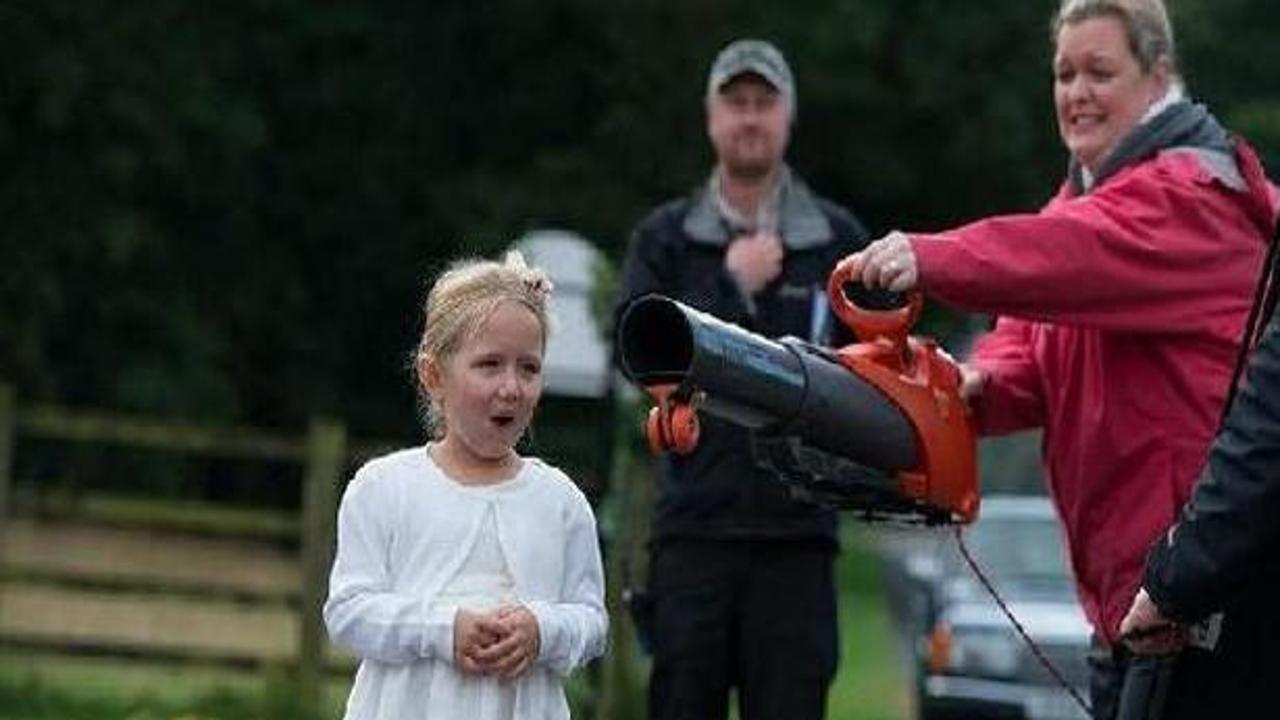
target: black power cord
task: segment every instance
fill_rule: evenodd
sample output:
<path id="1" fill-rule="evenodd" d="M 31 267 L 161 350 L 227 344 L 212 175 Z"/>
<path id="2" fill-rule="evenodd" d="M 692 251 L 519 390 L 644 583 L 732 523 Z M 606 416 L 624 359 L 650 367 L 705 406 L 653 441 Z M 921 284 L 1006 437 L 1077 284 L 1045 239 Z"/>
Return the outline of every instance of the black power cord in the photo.
<path id="1" fill-rule="evenodd" d="M 1053 664 L 1027 632 L 974 559 L 964 541 L 961 529 L 958 525 L 953 530 L 959 551 L 979 581 L 1014 627 L 1024 642 L 1044 668 L 1069 695 L 1072 699 L 1089 717 L 1093 716 L 1090 705 Z"/>

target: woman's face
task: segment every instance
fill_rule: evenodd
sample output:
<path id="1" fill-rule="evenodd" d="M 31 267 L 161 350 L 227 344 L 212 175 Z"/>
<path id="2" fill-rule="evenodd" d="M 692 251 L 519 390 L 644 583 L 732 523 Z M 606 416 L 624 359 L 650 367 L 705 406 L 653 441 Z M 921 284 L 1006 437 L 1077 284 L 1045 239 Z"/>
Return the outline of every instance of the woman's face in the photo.
<path id="1" fill-rule="evenodd" d="M 1095 171 L 1115 145 L 1137 125 L 1148 108 L 1165 94 L 1169 83 L 1169 72 L 1166 62 L 1159 62 L 1145 72 L 1130 47 L 1123 22 L 1115 17 L 1101 16 L 1062 26 L 1058 34 L 1054 62 L 1054 96 L 1059 132 L 1065 146 L 1089 171 Z"/>

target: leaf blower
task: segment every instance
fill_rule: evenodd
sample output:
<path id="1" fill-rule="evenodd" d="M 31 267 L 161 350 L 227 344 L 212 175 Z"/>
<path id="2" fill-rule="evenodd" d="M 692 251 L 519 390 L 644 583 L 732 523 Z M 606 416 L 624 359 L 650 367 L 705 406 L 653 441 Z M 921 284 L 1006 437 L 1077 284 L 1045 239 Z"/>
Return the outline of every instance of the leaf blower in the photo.
<path id="1" fill-rule="evenodd" d="M 967 407 L 960 396 L 960 369 L 930 340 L 908 335 L 922 308 L 922 297 L 914 292 L 895 307 L 874 310 L 852 302 L 845 290 L 854 280 L 840 270 L 829 279 L 828 294 L 834 313 L 860 340 L 840 349 L 821 348 L 794 338 L 768 339 L 661 295 L 647 295 L 630 302 L 621 317 L 616 336 L 622 368 L 654 401 L 644 429 L 654 452 L 690 453 L 697 447 L 701 411 L 751 430 L 756 461 L 772 470 L 798 494 L 870 517 L 916 524 L 969 523 L 978 513 L 976 436 Z"/>

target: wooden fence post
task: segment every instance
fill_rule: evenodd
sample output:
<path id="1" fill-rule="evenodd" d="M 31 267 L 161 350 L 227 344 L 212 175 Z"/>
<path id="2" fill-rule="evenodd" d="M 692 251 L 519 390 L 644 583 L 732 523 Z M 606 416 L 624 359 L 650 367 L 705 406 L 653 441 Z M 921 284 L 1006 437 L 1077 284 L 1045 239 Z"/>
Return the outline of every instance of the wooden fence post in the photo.
<path id="1" fill-rule="evenodd" d="M 2 581 L 5 564 L 5 537 L 11 512 L 10 501 L 14 479 L 13 459 L 13 449 L 15 445 L 16 415 L 16 407 L 15 394 L 11 385 L 0 383 L 0 581 Z M 0 602 L 3 602 L 4 593 L 0 593 Z"/>
<path id="2" fill-rule="evenodd" d="M 327 580 L 333 547 L 337 493 L 345 468 L 347 438 L 345 426 L 330 419 L 312 419 L 308 429 L 303 495 L 301 553 L 302 576 L 298 668 L 299 691 L 304 705 L 319 711 L 322 697 L 327 644 L 322 612 L 327 590 Z"/>
<path id="3" fill-rule="evenodd" d="M 11 385 L 0 384 L 0 548 L 3 548 L 3 532 L 10 517 L 10 505 L 14 478 L 13 459 L 14 438 L 16 423 L 16 409 L 15 394 Z M 4 559 L 0 554 L 0 563 Z"/>

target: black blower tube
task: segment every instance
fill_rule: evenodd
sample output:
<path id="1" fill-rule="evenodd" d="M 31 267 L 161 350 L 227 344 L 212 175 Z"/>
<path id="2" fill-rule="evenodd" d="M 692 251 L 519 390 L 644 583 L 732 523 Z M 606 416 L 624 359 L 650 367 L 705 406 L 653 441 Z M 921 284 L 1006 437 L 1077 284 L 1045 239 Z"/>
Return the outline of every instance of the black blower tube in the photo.
<path id="1" fill-rule="evenodd" d="M 700 390 L 706 394 L 698 410 L 764 433 L 798 437 L 804 443 L 860 464 L 888 472 L 916 469 L 919 459 L 914 430 L 901 412 L 888 398 L 819 349 L 793 339 L 773 341 L 663 296 L 647 295 L 634 300 L 624 311 L 617 332 L 622 369 L 634 381 L 643 386 L 661 383 L 679 384 L 681 395 Z"/>

